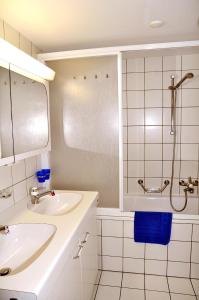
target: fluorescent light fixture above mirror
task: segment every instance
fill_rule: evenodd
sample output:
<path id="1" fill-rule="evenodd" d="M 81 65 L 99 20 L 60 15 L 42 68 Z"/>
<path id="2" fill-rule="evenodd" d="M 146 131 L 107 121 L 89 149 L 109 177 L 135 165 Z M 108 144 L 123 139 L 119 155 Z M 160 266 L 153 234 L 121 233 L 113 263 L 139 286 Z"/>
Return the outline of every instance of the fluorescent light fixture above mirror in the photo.
<path id="1" fill-rule="evenodd" d="M 22 69 L 28 73 L 33 74 L 46 80 L 53 80 L 55 76 L 55 72 L 51 69 L 37 60 L 22 51 L 1 38 L 0 39 L 0 59 L 5 61 L 18 67 Z"/>

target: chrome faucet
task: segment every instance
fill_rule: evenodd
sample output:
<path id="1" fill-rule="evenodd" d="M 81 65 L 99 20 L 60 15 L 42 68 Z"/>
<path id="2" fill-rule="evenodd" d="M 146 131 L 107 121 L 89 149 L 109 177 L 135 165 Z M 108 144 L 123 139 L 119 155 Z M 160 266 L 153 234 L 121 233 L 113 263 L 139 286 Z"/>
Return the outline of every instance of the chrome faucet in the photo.
<path id="1" fill-rule="evenodd" d="M 187 182 L 183 180 L 180 180 L 179 184 L 182 186 L 185 186 L 184 192 L 190 192 L 192 195 L 194 192 L 194 186 L 198 186 L 198 181 L 196 180 L 192 180 L 191 175 L 189 178 L 188 176 L 188 180 Z"/>
<path id="2" fill-rule="evenodd" d="M 33 187 L 29 189 L 31 190 L 30 191 L 31 203 L 33 204 L 37 204 L 39 203 L 39 199 L 44 196 L 47 195 L 49 195 L 54 196 L 55 194 L 56 193 L 52 190 L 46 191 L 42 193 L 39 193 L 39 188 L 37 187 Z"/>
<path id="3" fill-rule="evenodd" d="M 9 232 L 9 227 L 6 225 L 0 225 L 0 232 L 5 233 L 3 234 L 8 234 Z"/>

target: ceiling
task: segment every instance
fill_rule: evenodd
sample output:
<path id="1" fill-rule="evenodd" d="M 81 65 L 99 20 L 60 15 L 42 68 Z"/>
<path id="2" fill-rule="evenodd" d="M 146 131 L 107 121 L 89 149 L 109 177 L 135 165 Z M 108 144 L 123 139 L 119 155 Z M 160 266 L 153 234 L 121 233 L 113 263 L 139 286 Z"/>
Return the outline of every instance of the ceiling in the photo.
<path id="1" fill-rule="evenodd" d="M 36 44 L 44 52 L 78 49 L 132 44 L 141 43 L 193 40 L 199 39 L 199 0 L 0 0 L 0 17 Z M 150 28 L 149 23 L 153 20 L 159 19 L 165 22 L 164 26 L 160 28 Z"/>

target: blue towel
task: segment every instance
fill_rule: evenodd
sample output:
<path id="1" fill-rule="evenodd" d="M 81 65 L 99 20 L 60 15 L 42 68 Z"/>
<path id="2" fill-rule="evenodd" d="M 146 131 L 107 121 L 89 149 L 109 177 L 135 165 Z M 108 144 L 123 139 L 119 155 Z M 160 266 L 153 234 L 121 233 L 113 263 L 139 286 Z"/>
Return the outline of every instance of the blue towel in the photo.
<path id="1" fill-rule="evenodd" d="M 135 212 L 134 223 L 134 238 L 135 242 L 146 243 L 159 244 L 166 245 L 169 243 L 171 234 L 172 218 L 172 213 L 156 212 Z"/>

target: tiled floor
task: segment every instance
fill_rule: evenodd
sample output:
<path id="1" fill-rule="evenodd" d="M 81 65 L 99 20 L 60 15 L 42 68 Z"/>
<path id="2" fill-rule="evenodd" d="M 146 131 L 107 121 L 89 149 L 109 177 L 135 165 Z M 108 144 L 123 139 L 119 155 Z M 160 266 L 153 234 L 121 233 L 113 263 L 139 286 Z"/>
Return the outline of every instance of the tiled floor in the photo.
<path id="1" fill-rule="evenodd" d="M 96 295 L 95 300 L 199 300 L 199 280 L 184 278 L 171 277 L 148 275 L 116 272 L 102 271 L 99 282 Z"/>

